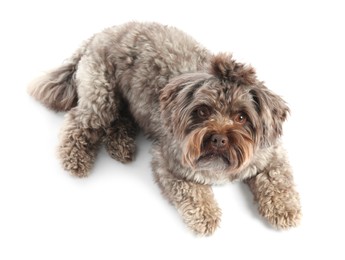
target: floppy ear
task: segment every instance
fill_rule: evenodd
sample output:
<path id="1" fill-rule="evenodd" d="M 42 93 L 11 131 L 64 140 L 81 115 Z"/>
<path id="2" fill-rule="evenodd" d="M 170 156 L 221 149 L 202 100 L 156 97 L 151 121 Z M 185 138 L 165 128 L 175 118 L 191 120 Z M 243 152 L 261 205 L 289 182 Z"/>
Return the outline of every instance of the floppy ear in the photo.
<path id="1" fill-rule="evenodd" d="M 221 80 L 239 84 L 248 85 L 253 85 L 256 81 L 256 74 L 254 68 L 250 66 L 237 62 L 232 58 L 232 55 L 224 53 L 219 53 L 219 54 L 212 56 L 210 60 L 210 64 L 209 73 Z"/>
<path id="2" fill-rule="evenodd" d="M 250 91 L 256 109 L 260 119 L 256 130 L 260 136 L 260 143 L 265 146 L 273 144 L 282 134 L 282 124 L 286 119 L 289 109 L 284 100 L 280 97 L 272 92 L 263 85 L 263 83 L 257 80 L 255 71 L 252 67 L 235 61 L 230 54 L 221 53 L 211 57 L 209 71 L 212 75 L 223 81 L 226 81 L 240 85 L 246 85 L 252 87 Z"/>
<path id="3" fill-rule="evenodd" d="M 192 103 L 194 93 L 198 88 L 202 86 L 206 79 L 210 78 L 211 75 L 204 73 L 188 73 L 172 78 L 166 86 L 161 90 L 160 95 L 160 106 L 161 118 L 166 128 L 179 137 L 183 135 L 183 131 L 187 122 L 186 117 L 188 117 L 188 111 L 187 107 Z"/>
<path id="4" fill-rule="evenodd" d="M 277 139 L 282 135 L 282 123 L 286 120 L 287 116 L 290 111 L 285 101 L 279 96 L 273 93 L 268 89 L 260 82 L 259 85 L 254 88 L 250 91 L 258 113 L 261 119 L 262 123 L 260 127 L 262 129 L 258 129 L 261 133 L 261 145 L 268 146 L 274 144 Z"/>

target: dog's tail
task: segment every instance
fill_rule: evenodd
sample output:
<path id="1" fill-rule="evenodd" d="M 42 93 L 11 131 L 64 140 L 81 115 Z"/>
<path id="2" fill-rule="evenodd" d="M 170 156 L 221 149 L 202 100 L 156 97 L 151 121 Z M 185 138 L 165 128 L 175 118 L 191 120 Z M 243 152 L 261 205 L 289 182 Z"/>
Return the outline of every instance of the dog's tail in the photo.
<path id="1" fill-rule="evenodd" d="M 77 69 L 79 62 L 85 51 L 87 43 L 85 43 L 74 55 L 61 66 L 34 80 L 29 86 L 28 90 L 29 94 L 48 108 L 58 112 L 61 111 L 67 111 L 77 105 L 78 98 L 77 91 L 77 87 L 75 77 L 75 73 Z"/>

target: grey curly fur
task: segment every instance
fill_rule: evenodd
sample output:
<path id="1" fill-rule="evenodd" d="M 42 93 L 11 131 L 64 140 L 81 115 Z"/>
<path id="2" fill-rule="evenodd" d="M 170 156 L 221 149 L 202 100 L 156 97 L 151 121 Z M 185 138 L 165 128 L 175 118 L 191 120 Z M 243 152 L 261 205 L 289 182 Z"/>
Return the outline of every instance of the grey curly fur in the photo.
<path id="1" fill-rule="evenodd" d="M 285 102 L 265 87 L 257 78 L 253 68 L 235 61 L 230 55 L 223 53 L 213 55 L 189 36 L 175 28 L 153 23 L 139 23 L 134 22 L 109 28 L 91 38 L 62 66 L 35 81 L 29 88 L 30 94 L 49 108 L 56 111 L 67 111 L 60 138 L 59 154 L 63 167 L 74 175 L 81 177 L 87 176 L 93 164 L 100 146 L 103 142 L 111 157 L 124 163 L 131 161 L 135 153 L 135 137 L 139 128 L 154 141 L 152 151 L 153 156 L 152 167 L 155 178 L 164 195 L 176 208 L 186 224 L 197 234 L 208 235 L 214 232 L 220 221 L 221 212 L 214 199 L 210 185 L 235 180 L 244 180 L 252 191 L 261 213 L 276 228 L 288 228 L 298 224 L 301 214 L 298 194 L 295 190 L 290 166 L 279 139 L 282 133 L 282 125 L 289 111 Z"/>

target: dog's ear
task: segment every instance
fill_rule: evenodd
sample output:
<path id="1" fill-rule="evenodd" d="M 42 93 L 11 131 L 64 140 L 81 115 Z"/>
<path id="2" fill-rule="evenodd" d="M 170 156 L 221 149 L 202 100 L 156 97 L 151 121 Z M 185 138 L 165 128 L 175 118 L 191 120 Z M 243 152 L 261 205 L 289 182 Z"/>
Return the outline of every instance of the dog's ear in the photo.
<path id="1" fill-rule="evenodd" d="M 189 121 L 185 119 L 189 116 L 187 107 L 191 104 L 195 91 L 204 84 L 205 80 L 206 80 L 212 76 L 207 73 L 188 73 L 172 78 L 166 86 L 161 90 L 160 95 L 160 106 L 161 118 L 166 128 L 168 129 L 178 137 L 182 136 L 184 130 L 186 126 L 184 125 Z"/>
<path id="2" fill-rule="evenodd" d="M 257 129 L 261 135 L 261 145 L 268 146 L 274 144 L 277 139 L 282 135 L 282 124 L 286 119 L 290 111 L 285 101 L 279 96 L 273 93 L 262 84 L 264 83 L 259 83 L 258 85 L 253 87 L 250 91 L 255 107 L 261 120 L 261 129 Z"/>
<path id="3" fill-rule="evenodd" d="M 236 62 L 232 57 L 232 55 L 224 53 L 219 53 L 219 54 L 212 56 L 210 60 L 210 64 L 209 73 L 223 81 L 228 81 L 234 83 L 246 85 L 253 85 L 256 81 L 256 77 L 255 70 L 251 66 L 245 65 L 241 63 Z"/>

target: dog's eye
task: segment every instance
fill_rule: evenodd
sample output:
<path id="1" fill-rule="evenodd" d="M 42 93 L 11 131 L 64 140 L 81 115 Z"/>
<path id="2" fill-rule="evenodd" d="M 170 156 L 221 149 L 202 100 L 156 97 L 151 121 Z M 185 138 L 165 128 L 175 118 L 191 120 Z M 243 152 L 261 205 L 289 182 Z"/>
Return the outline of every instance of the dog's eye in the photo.
<path id="1" fill-rule="evenodd" d="M 210 115 L 210 111 L 208 107 L 204 106 L 200 107 L 199 107 L 196 112 L 197 112 L 198 117 L 202 118 L 206 118 Z"/>
<path id="2" fill-rule="evenodd" d="M 246 123 L 247 119 L 247 116 L 243 113 L 241 112 L 235 115 L 237 116 L 234 117 L 234 121 L 239 124 L 243 124 Z"/>

